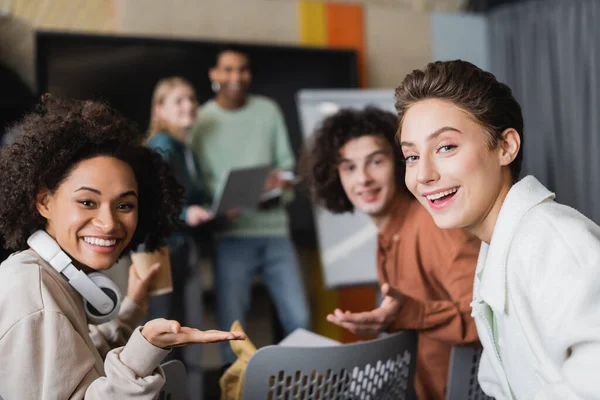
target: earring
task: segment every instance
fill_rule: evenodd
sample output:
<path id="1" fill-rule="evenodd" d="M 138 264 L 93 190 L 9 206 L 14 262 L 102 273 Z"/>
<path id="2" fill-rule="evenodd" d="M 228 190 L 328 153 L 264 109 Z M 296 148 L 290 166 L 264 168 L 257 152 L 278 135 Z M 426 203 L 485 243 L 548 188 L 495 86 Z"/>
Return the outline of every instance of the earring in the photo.
<path id="1" fill-rule="evenodd" d="M 220 89 L 220 83 L 217 81 L 212 81 L 211 84 L 211 88 L 213 92 L 218 93 Z"/>

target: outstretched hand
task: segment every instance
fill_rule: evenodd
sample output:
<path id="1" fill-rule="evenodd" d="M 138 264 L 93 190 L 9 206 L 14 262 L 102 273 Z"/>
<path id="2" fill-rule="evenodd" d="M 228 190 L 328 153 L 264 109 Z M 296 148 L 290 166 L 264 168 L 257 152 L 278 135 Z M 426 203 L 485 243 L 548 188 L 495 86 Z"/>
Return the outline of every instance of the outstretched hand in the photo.
<path id="1" fill-rule="evenodd" d="M 145 324 L 141 332 L 145 339 L 152 344 L 157 347 L 165 349 L 199 343 L 213 343 L 234 340 L 244 340 L 247 336 L 241 332 L 228 332 L 215 330 L 203 331 L 194 328 L 182 327 L 178 321 L 160 318 L 149 321 Z"/>
<path id="2" fill-rule="evenodd" d="M 401 308 L 403 300 L 403 296 L 401 292 L 386 283 L 381 288 L 384 299 L 379 307 L 370 311 L 355 313 L 338 309 L 334 310 L 334 313 L 326 316 L 328 321 L 346 329 L 352 333 L 366 336 L 376 335 L 387 330 L 396 318 Z"/>

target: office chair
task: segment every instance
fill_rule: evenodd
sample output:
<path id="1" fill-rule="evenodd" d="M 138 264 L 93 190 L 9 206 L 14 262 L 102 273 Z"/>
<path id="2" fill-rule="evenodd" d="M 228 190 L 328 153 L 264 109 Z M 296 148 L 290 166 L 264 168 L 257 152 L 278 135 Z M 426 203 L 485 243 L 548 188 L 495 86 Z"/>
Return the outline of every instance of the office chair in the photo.
<path id="1" fill-rule="evenodd" d="M 248 400 L 263 399 L 277 400 L 281 399 L 324 400 L 332 399 L 393 400 L 412 400 L 416 398 L 414 392 L 414 377 L 416 361 L 417 335 L 415 331 L 403 331 L 370 341 L 327 347 L 295 347 L 269 346 L 259 349 L 248 362 L 243 387 L 243 398 Z"/>

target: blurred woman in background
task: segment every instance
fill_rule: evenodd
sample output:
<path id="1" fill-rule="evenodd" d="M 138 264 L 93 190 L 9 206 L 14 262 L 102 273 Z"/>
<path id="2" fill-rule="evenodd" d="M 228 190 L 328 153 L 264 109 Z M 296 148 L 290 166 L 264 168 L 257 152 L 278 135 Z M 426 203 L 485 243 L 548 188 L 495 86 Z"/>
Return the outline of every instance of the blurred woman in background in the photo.
<path id="1" fill-rule="evenodd" d="M 160 80 L 155 87 L 152 99 L 148 146 L 156 150 L 168 163 L 176 180 L 185 188 L 184 205 L 180 218 L 182 225 L 167 241 L 172 271 L 173 292 L 153 297 L 150 303 L 148 319 L 160 317 L 178 320 L 199 328 L 202 320 L 202 304 L 201 287 L 196 287 L 194 300 L 195 306 L 193 310 L 186 310 L 186 284 L 192 277 L 191 271 L 196 259 L 195 241 L 193 236 L 194 228 L 212 219 L 211 213 L 201 206 L 205 200 L 203 185 L 198 161 L 185 143 L 188 130 L 195 120 L 198 106 L 195 90 L 186 79 L 179 77 L 169 77 Z M 188 369 L 190 389 L 196 399 L 202 391 L 201 356 L 199 345 L 192 349 L 175 349 L 172 356 L 183 361 Z"/>

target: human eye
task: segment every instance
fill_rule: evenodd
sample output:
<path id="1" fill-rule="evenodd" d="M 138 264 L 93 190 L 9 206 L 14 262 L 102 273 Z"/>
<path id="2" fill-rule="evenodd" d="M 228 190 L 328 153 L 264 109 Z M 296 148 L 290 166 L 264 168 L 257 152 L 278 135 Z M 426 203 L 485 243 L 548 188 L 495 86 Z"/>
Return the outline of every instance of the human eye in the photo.
<path id="1" fill-rule="evenodd" d="M 372 160 L 372 164 L 378 166 L 376 165 L 381 165 L 385 161 L 384 157 L 377 157 Z"/>
<path id="2" fill-rule="evenodd" d="M 95 206 L 95 202 L 91 200 L 85 199 L 81 200 L 78 200 L 77 202 L 87 208 L 91 208 L 91 207 Z"/>
<path id="3" fill-rule="evenodd" d="M 437 152 L 440 153 L 447 153 L 455 149 L 458 146 L 449 144 L 447 145 L 443 145 L 439 147 L 438 146 Z"/>
<path id="4" fill-rule="evenodd" d="M 340 169 L 345 172 L 352 172 L 354 170 L 355 166 L 352 164 L 351 164 L 346 163 L 341 165 Z"/>
<path id="5" fill-rule="evenodd" d="M 419 158 L 417 155 L 406 155 L 408 156 L 404 156 L 404 160 L 403 161 L 407 164 L 411 164 L 416 162 Z"/>
<path id="6" fill-rule="evenodd" d="M 126 203 L 122 203 L 117 206 L 117 209 L 123 211 L 129 211 L 135 209 L 135 204 L 127 202 Z"/>

